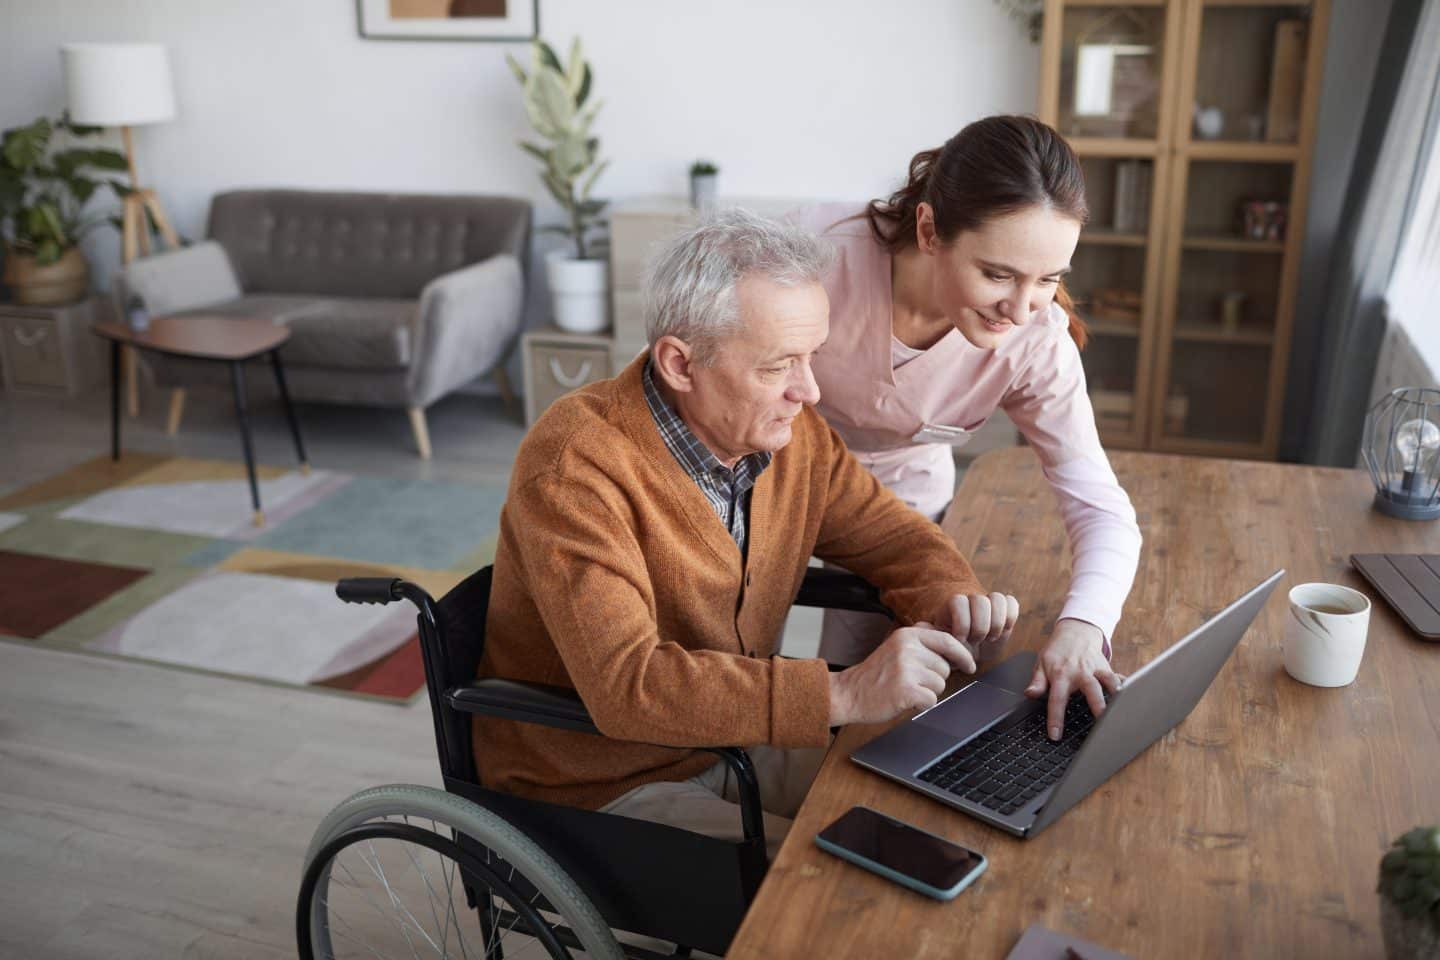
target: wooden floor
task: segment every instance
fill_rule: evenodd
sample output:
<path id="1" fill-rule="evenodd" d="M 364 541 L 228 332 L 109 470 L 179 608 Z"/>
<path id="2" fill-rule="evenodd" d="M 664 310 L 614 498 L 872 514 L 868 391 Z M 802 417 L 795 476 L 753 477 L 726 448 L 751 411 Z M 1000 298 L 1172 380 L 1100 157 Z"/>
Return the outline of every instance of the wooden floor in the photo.
<path id="1" fill-rule="evenodd" d="M 423 699 L 405 707 L 319 692 L 284 689 L 126 661 L 37 649 L 17 640 L 0 640 L 0 958 L 294 958 L 294 906 L 305 849 L 318 822 L 336 803 L 357 790 L 387 782 L 439 783 L 429 709 Z M 427 463 L 415 457 L 405 412 L 305 405 L 299 409 L 311 459 L 317 467 L 418 478 L 505 480 L 524 429 L 491 398 L 460 395 L 438 403 L 429 416 L 435 459 Z M 102 391 L 71 400 L 0 395 L 0 488 L 21 486 L 108 450 L 108 396 Z M 227 394 L 192 393 L 180 437 L 164 436 L 164 398 L 150 394 L 140 420 L 126 422 L 126 449 L 238 460 L 241 451 Z M 258 397 L 252 415 L 260 461 L 286 465 L 292 452 L 279 404 Z"/>
<path id="2" fill-rule="evenodd" d="M 282 689 L 111 659 L 29 648 L 19 643 L 0 643 L 0 956 L 60 959 L 97 957 L 274 958 L 295 956 L 294 909 L 304 851 L 317 824 L 334 805 L 354 791 L 385 782 L 439 783 L 428 706 L 421 700 L 407 708 L 316 692 Z"/>

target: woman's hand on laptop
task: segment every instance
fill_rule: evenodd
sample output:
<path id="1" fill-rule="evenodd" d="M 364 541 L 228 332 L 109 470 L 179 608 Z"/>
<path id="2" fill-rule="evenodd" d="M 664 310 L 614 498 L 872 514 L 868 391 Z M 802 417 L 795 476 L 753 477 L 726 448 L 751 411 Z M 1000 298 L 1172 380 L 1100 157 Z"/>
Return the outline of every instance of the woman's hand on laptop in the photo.
<path id="1" fill-rule="evenodd" d="M 1053 741 L 1062 737 L 1065 711 L 1070 696 L 1077 691 L 1083 692 L 1093 715 L 1097 717 L 1105 710 L 1104 691 L 1114 692 L 1119 689 L 1121 678 L 1112 669 L 1103 652 L 1105 636 L 1099 628 L 1085 621 L 1067 618 L 1058 621 L 1046 645 L 1040 653 L 1032 680 L 1024 692 L 1033 699 L 1048 695 L 1047 710 L 1047 729 Z"/>
<path id="2" fill-rule="evenodd" d="M 911 709 L 925 709 L 935 705 L 943 691 L 952 668 L 974 674 L 976 665 L 971 651 L 948 632 L 924 622 L 894 630 L 865 660 L 838 673 L 830 673 L 830 725 L 883 722 Z"/>
<path id="3" fill-rule="evenodd" d="M 998 657 L 1011 637 L 1019 615 L 1019 603 L 1015 597 L 998 592 L 988 594 L 956 595 L 950 599 L 947 610 L 948 622 L 941 625 L 968 647 L 977 664 L 990 662 Z"/>

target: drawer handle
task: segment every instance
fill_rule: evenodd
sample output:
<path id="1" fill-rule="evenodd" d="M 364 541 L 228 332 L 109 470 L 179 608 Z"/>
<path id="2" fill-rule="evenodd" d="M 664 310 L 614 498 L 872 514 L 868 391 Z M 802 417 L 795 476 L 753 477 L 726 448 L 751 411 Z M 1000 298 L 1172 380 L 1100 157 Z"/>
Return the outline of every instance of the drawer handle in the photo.
<path id="1" fill-rule="evenodd" d="M 27 334 L 21 326 L 17 325 L 13 328 L 16 341 L 23 347 L 30 348 L 44 341 L 50 333 L 48 326 L 37 326 L 31 334 Z"/>
<path id="2" fill-rule="evenodd" d="M 557 358 L 551 357 L 549 361 L 549 367 L 552 377 L 561 385 L 569 389 L 577 388 L 587 383 L 592 367 L 592 363 L 589 359 L 582 362 L 578 372 L 574 377 L 567 376 Z"/>

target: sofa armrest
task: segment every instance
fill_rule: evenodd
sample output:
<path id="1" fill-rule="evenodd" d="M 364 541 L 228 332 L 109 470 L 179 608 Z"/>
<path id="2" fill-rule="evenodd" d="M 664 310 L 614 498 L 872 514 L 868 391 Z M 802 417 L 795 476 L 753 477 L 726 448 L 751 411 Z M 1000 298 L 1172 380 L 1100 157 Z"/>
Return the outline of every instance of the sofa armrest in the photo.
<path id="1" fill-rule="evenodd" d="M 521 324 L 525 290 L 523 273 L 519 260 L 510 254 L 498 254 L 483 261 L 440 276 L 428 283 L 421 293 L 415 331 L 413 367 L 410 376 L 411 404 L 422 408 L 501 363 Z"/>
<path id="2" fill-rule="evenodd" d="M 195 245 L 142 258 L 127 265 L 116 274 L 115 295 L 122 306 L 131 293 L 140 295 L 150 315 L 169 314 L 232 300 L 242 295 L 242 290 L 225 250 L 218 242 L 208 241 Z"/>

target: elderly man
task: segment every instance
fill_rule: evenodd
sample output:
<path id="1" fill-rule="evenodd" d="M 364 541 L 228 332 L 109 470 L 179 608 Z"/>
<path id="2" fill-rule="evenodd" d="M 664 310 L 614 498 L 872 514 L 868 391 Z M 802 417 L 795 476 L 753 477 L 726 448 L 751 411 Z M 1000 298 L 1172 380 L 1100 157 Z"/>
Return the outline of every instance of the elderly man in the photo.
<path id="1" fill-rule="evenodd" d="M 973 673 L 979 646 L 1008 636 L 1019 610 L 1013 597 L 983 592 L 966 560 L 934 524 L 912 511 L 863 469 L 813 409 L 820 395 L 809 364 L 828 337 L 828 300 L 820 281 L 829 252 L 806 232 L 736 211 L 684 233 L 661 254 L 646 281 L 649 350 L 613 379 L 590 385 L 552 404 L 521 445 L 502 514 L 481 674 L 575 688 L 606 738 L 496 719 L 476 718 L 477 762 L 485 785 L 520 795 L 673 824 L 716 836 L 741 837 L 734 778 L 705 746 L 746 746 L 757 768 L 772 856 L 815 774 L 833 725 L 887 720 L 909 709 L 934 705 L 952 669 Z M 823 661 L 775 656 L 785 620 L 812 554 L 856 572 L 878 586 L 900 624 L 868 659 L 832 674 Z"/>

